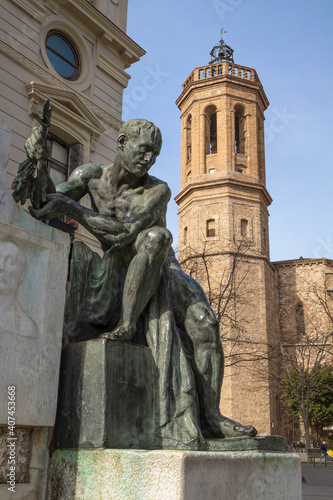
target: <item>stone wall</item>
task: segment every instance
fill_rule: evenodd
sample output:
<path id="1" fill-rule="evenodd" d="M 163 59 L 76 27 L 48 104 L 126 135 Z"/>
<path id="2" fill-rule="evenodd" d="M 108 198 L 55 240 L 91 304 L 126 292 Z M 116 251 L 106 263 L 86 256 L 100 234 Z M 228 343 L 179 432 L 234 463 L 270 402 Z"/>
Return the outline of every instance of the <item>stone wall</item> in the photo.
<path id="1" fill-rule="evenodd" d="M 296 259 L 298 260 L 275 262 L 273 264 L 277 270 L 278 276 L 279 310 L 281 334 L 287 338 L 290 333 L 294 334 L 297 333 L 296 317 L 296 308 L 301 305 L 303 307 L 305 320 L 305 328 L 312 329 L 315 331 L 326 331 L 328 318 L 318 300 L 320 297 L 327 301 L 327 305 L 331 305 L 331 296 L 333 269 L 333 261 L 326 259 Z"/>

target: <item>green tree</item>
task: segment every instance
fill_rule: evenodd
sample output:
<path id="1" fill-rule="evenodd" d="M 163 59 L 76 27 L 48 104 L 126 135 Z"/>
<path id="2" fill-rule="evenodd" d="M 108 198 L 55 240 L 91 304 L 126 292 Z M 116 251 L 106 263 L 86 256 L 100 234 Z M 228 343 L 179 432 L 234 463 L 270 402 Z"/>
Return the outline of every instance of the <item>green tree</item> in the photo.
<path id="1" fill-rule="evenodd" d="M 333 366 L 328 364 L 323 364 L 316 369 L 314 375 L 313 371 L 308 369 L 304 371 L 300 365 L 294 367 L 287 376 L 286 374 L 281 384 L 284 392 L 286 404 L 294 415 L 304 414 L 307 409 L 309 423 L 312 429 L 317 431 L 321 430 L 324 425 L 332 423 L 333 419 Z"/>

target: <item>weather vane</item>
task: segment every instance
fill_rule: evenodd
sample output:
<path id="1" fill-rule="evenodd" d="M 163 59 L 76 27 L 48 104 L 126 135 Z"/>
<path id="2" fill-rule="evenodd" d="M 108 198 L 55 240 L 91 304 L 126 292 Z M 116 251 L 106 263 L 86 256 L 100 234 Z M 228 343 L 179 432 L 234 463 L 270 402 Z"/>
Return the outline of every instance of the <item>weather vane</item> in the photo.
<path id="1" fill-rule="evenodd" d="M 215 64 L 216 62 L 227 61 L 233 62 L 233 49 L 227 45 L 226 40 L 227 29 L 226 31 L 223 26 L 221 29 L 221 39 L 219 43 L 219 45 L 215 45 L 210 53 L 211 57 L 211 62 L 210 60 L 209 64 Z M 224 35 L 224 40 L 223 38 Z"/>
<path id="2" fill-rule="evenodd" d="M 227 38 L 226 36 L 227 32 L 228 31 L 224 30 L 224 27 L 222 27 L 221 32 L 221 43 L 223 47 L 223 54 L 225 55 L 226 52 Z M 224 39 L 223 40 L 223 35 L 225 35 Z"/>

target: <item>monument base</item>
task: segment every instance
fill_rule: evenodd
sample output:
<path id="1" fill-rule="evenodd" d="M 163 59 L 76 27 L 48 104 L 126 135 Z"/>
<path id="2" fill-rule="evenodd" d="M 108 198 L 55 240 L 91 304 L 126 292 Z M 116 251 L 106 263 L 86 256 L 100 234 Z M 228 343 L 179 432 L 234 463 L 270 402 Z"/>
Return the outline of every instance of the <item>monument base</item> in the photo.
<path id="1" fill-rule="evenodd" d="M 153 451 L 131 450 L 82 450 L 56 450 L 52 455 L 50 479 L 50 500 L 62 498 L 81 499 L 86 498 L 140 500 L 216 500 L 221 499 L 254 500 L 301 500 L 301 467 L 299 457 L 295 454 L 245 451 L 231 452 L 207 452 L 158 450 Z"/>

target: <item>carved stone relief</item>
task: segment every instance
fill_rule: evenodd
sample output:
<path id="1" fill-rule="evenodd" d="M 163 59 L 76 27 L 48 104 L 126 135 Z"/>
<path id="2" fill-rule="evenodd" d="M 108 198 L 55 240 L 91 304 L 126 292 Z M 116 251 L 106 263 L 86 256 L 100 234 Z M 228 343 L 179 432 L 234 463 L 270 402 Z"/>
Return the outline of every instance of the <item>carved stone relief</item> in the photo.
<path id="1" fill-rule="evenodd" d="M 6 168 L 10 145 L 10 128 L 7 118 L 0 114 L 0 309 L 0 425 L 8 425 L 8 387 L 15 386 L 15 404 L 13 417 L 16 425 L 41 426 L 53 426 L 56 412 L 61 343 L 69 248 L 68 236 L 42 223 L 35 221 L 15 203 L 6 184 Z"/>

